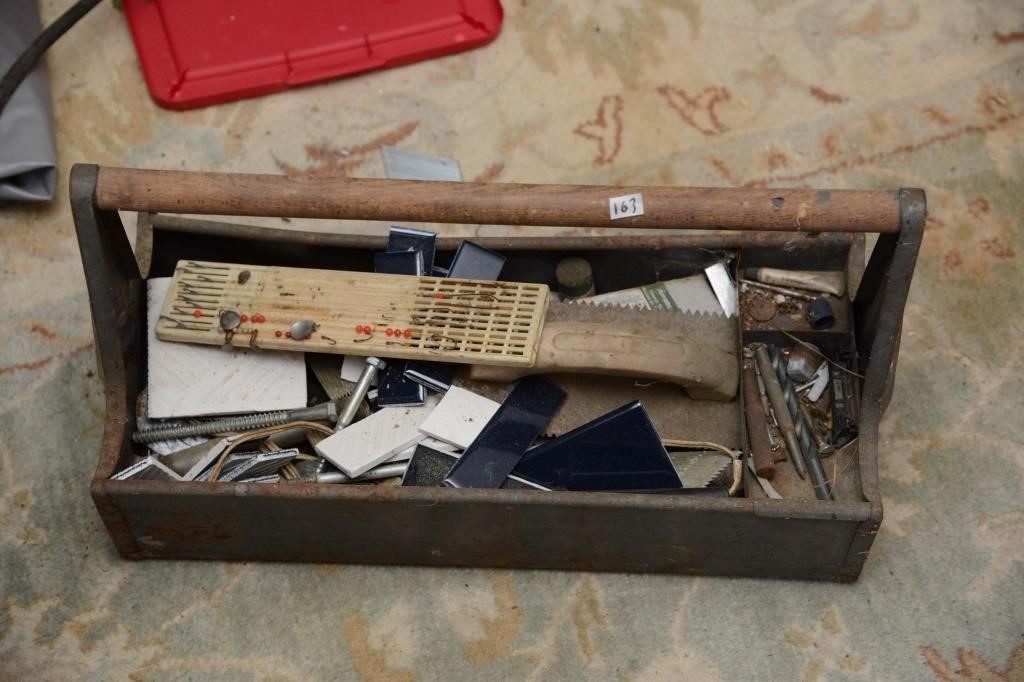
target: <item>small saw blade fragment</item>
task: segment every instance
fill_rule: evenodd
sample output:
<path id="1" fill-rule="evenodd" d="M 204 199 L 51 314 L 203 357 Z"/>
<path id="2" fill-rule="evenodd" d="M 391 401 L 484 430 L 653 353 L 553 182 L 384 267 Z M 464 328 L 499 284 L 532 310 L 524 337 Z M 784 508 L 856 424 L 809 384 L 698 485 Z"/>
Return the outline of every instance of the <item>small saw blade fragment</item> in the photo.
<path id="1" fill-rule="evenodd" d="M 731 464 L 731 460 L 716 451 L 670 451 L 669 456 L 677 472 L 688 488 L 705 488 L 721 474 Z"/>
<path id="2" fill-rule="evenodd" d="M 307 353 L 306 359 L 316 378 L 330 399 L 336 401 L 343 401 L 352 395 L 355 384 L 341 378 L 341 373 L 344 357 L 333 355 Z"/>

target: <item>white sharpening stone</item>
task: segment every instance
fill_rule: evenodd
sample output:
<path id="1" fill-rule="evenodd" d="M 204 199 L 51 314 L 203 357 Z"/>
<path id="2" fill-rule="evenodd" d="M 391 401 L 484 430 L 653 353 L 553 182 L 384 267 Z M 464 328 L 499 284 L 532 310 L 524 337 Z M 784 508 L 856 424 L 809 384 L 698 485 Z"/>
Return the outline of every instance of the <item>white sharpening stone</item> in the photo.
<path id="1" fill-rule="evenodd" d="M 422 445 L 438 451 L 453 454 L 457 454 L 458 448 L 448 443 L 426 436 L 423 440 L 392 456 L 386 463 L 405 461 L 410 460 L 419 446 Z"/>
<path id="2" fill-rule="evenodd" d="M 147 416 L 152 419 L 188 416 L 200 416 L 302 408 L 307 404 L 304 354 L 278 351 L 253 352 L 243 349 L 225 349 L 194 344 L 161 341 L 156 337 L 155 326 L 171 283 L 171 278 L 148 279 L 148 357 Z"/>
<path id="3" fill-rule="evenodd" d="M 318 442 L 315 447 L 318 453 L 347 475 L 354 478 L 374 467 L 389 460 L 395 455 L 422 441 L 426 436 L 419 431 L 419 426 L 435 407 L 436 403 L 431 402 L 422 406 L 385 408 Z"/>
<path id="4" fill-rule="evenodd" d="M 444 395 L 437 407 L 421 425 L 420 430 L 427 435 L 462 449 L 467 448 L 476 438 L 498 409 L 499 403 L 461 388 L 452 386 Z"/>

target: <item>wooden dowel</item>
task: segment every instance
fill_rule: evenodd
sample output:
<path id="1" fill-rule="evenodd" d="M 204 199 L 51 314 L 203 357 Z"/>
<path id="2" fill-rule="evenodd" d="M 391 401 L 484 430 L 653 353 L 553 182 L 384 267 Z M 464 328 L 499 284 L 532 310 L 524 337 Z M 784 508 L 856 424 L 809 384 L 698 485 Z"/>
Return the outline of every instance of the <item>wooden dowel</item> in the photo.
<path id="1" fill-rule="evenodd" d="M 99 168 L 95 200 L 100 209 L 203 214 L 511 225 L 823 232 L 897 232 L 900 226 L 897 193 L 873 190 L 835 190 L 654 187 L 620 187 L 581 185 L 546 185 L 307 177 Z M 609 218 L 609 198 L 642 193 L 645 214 L 618 220 Z"/>

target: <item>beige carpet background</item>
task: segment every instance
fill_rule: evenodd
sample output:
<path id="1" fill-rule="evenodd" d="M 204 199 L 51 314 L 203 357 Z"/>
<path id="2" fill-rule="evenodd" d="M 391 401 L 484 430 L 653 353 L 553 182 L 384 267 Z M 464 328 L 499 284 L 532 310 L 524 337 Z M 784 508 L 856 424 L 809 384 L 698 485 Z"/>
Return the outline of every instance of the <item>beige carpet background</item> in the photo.
<path id="1" fill-rule="evenodd" d="M 1023 680 L 1024 672 L 1024 480 L 1021 218 L 1024 213 L 1024 6 L 1017 2 L 607 0 L 505 0 L 506 23 L 497 41 L 484 49 L 389 71 L 187 113 L 160 110 L 147 96 L 123 17 L 105 2 L 49 54 L 61 172 L 59 199 L 46 206 L 9 206 L 0 214 L 0 577 L 0 679 L 363 679 L 367 680 L 536 679 Z M 467 179 L 537 182 L 881 188 L 920 186 L 929 194 L 930 218 L 909 305 L 895 396 L 884 422 L 880 464 L 886 519 L 861 579 L 851 586 L 705 578 L 298 565 L 124 562 L 117 558 L 87 494 L 104 416 L 84 282 L 67 201 L 67 172 L 74 161 L 173 169 L 339 174 L 380 178 L 382 143 L 458 158 Z M 44 21 L 52 20 L 67 3 L 44 1 Z"/>

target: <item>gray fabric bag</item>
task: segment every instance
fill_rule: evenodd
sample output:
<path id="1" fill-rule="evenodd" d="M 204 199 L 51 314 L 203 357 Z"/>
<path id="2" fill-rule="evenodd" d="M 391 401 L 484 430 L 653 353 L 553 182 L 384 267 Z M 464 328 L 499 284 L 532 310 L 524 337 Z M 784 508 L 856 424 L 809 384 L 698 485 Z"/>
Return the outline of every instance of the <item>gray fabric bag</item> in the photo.
<path id="1" fill-rule="evenodd" d="M 52 105 L 45 65 L 39 64 L 20 85 L 0 116 L 0 203 L 8 201 L 47 201 L 53 198 L 57 182 L 56 154 L 52 120 Z M 40 32 L 41 26 L 36 0 L 0 0 L 0 74 L 4 73 Z"/>

